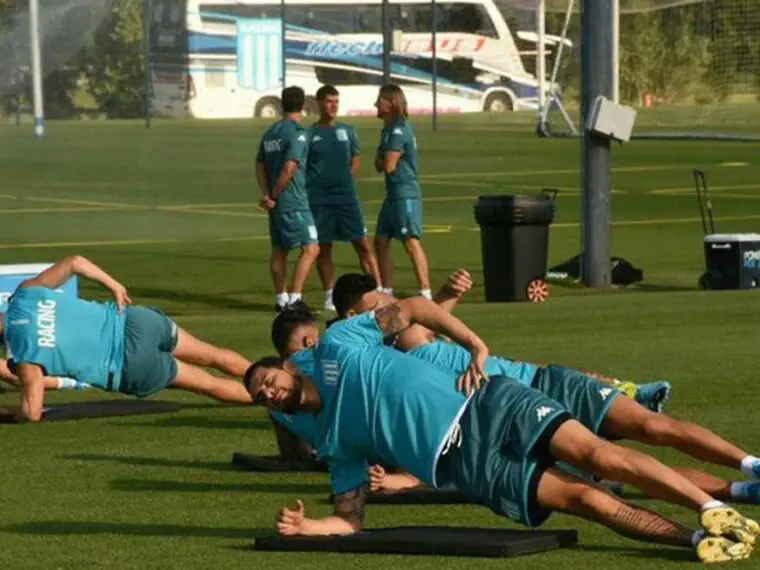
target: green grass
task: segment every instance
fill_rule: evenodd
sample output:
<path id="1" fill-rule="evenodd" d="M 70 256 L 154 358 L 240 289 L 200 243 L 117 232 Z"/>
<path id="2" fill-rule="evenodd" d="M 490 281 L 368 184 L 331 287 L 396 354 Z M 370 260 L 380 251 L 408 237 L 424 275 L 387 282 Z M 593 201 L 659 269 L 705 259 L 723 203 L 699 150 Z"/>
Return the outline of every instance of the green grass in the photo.
<path id="1" fill-rule="evenodd" d="M 756 292 L 699 293 L 695 284 L 703 268 L 701 230 L 691 176 L 693 166 L 704 169 L 712 187 L 719 231 L 754 231 L 760 228 L 760 148 L 753 144 L 635 142 L 614 150 L 613 251 L 646 271 L 641 288 L 604 292 L 555 287 L 544 305 L 484 304 L 479 239 L 471 211 L 476 195 L 536 191 L 544 187 L 559 187 L 557 220 L 551 231 L 550 263 L 560 262 L 579 251 L 579 142 L 567 140 L 538 140 L 522 117 L 444 117 L 439 133 L 431 133 L 426 120 L 416 120 L 425 203 L 426 247 L 435 284 L 457 267 L 466 267 L 474 274 L 475 288 L 457 312 L 488 341 L 494 353 L 574 365 L 633 379 L 669 378 L 675 386 L 672 415 L 701 422 L 751 448 L 760 434 L 755 417 L 760 398 L 755 382 L 759 297 Z M 229 463 L 233 451 L 274 452 L 275 444 L 262 411 L 216 406 L 198 397 L 169 393 L 163 397 L 192 405 L 175 414 L 0 428 L 2 475 L 0 511 L 0 568 L 259 568 L 268 566 L 337 568 L 391 564 L 414 568 L 460 567 L 537 569 L 561 565 L 594 569 L 674 568 L 692 561 L 690 553 L 632 543 L 604 529 L 563 516 L 552 517 L 547 528 L 579 528 L 580 548 L 512 561 L 251 553 L 252 538 L 271 529 L 277 507 L 302 497 L 312 515 L 327 515 L 328 484 L 324 475 L 257 475 L 233 470 Z M 138 122 L 51 123 L 46 140 L 34 140 L 29 129 L 0 125 L 0 263 L 45 262 L 73 252 L 85 254 L 127 284 L 135 303 L 160 305 L 195 335 L 255 357 L 271 352 L 268 335 L 273 299 L 267 266 L 266 220 L 254 207 L 253 156 L 263 124 L 255 122 L 156 122 L 149 132 Z M 481 507 L 368 507 L 367 525 L 442 524 L 501 526 L 507 524 Z M 374 221 L 384 189 L 366 159 L 358 183 L 369 223 Z M 415 286 L 409 263 L 397 248 L 398 291 L 411 294 Z M 379 133 L 376 121 L 356 121 L 368 156 Z M 645 504 L 691 524 L 695 516 L 678 507 L 646 500 Z M 349 246 L 337 250 L 340 271 L 357 266 Z M 658 450 L 654 454 L 676 465 L 695 465 L 676 453 Z M 311 276 L 305 298 L 317 302 L 321 297 L 316 275 Z M 93 399 L 91 394 L 51 394 L 50 401 Z M 103 299 L 103 292 L 86 284 L 82 295 Z M 16 404 L 17 394 L 0 395 L 0 405 Z M 730 475 L 726 469 L 707 467 L 712 473 Z M 760 508 L 747 508 L 747 513 L 760 518 Z"/>

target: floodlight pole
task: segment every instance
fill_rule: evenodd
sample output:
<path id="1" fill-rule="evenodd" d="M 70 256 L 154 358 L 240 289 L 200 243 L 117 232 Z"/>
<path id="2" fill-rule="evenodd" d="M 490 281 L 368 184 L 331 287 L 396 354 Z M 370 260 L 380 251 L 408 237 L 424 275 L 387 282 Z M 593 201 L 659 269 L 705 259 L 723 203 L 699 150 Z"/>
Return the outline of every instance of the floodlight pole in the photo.
<path id="1" fill-rule="evenodd" d="M 537 17 L 536 21 L 537 33 L 536 72 L 536 76 L 538 83 L 538 101 L 539 121 L 543 121 L 546 102 L 546 90 L 545 86 L 546 76 L 546 65 L 545 42 L 546 25 L 545 20 L 545 0 L 537 0 Z"/>
<path id="2" fill-rule="evenodd" d="M 611 0 L 612 4 L 612 34 L 613 38 L 612 51 L 612 63 L 613 67 L 612 86 L 612 101 L 619 105 L 619 66 L 620 62 L 619 57 L 620 30 L 619 26 L 620 22 L 620 0 Z"/>
<path id="3" fill-rule="evenodd" d="M 436 0 L 431 0 L 431 12 L 432 58 L 432 102 L 433 106 L 432 115 L 432 130 L 436 132 L 438 125 L 437 96 L 437 29 Z"/>
<path id="4" fill-rule="evenodd" d="M 612 48 L 613 38 L 613 11 L 610 1 L 593 2 L 585 0 L 582 7 L 581 22 L 581 66 L 582 70 L 581 101 L 583 204 L 583 238 L 582 273 L 583 281 L 588 287 L 605 288 L 611 285 L 610 264 L 611 194 L 611 141 L 588 131 L 586 127 L 587 119 L 598 96 L 612 98 L 613 78 Z"/>
<path id="5" fill-rule="evenodd" d="M 39 30 L 39 4 L 38 0 L 29 0 L 29 17 L 33 90 L 34 124 L 35 136 L 40 137 L 44 136 L 45 132 L 43 101 L 43 94 L 40 45 Z"/>
<path id="6" fill-rule="evenodd" d="M 152 87 L 151 48 L 151 23 L 153 16 L 153 7 L 152 0 L 145 0 L 144 5 L 143 23 L 144 43 L 144 101 L 145 123 L 146 130 L 151 127 L 152 111 L 151 105 Z"/>
<path id="7" fill-rule="evenodd" d="M 287 58 L 286 47 L 286 5 L 285 0 L 281 0 L 280 6 L 281 10 L 281 54 L 282 76 L 282 87 L 283 89 L 287 87 L 286 78 L 286 62 Z"/>
<path id="8" fill-rule="evenodd" d="M 383 84 L 389 84 L 391 80 L 390 67 L 390 54 L 392 47 L 392 29 L 391 31 L 389 4 L 388 0 L 382 0 L 381 7 L 382 32 L 383 44 L 382 64 L 383 72 Z"/>

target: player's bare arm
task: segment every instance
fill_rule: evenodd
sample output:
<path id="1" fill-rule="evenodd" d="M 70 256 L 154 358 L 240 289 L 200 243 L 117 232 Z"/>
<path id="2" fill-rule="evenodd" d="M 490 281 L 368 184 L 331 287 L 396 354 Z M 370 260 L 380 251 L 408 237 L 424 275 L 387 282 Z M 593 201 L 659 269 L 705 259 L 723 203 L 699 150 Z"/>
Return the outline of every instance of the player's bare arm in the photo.
<path id="1" fill-rule="evenodd" d="M 24 420 L 32 422 L 38 422 L 42 417 L 42 413 L 45 385 L 43 372 L 41 367 L 35 364 L 27 363 L 21 363 L 17 365 L 16 370 L 20 382 L 21 396 L 21 415 Z"/>
<path id="2" fill-rule="evenodd" d="M 279 177 L 271 191 L 270 196 L 272 200 L 277 200 L 278 198 L 285 190 L 295 174 L 298 168 L 298 162 L 293 160 L 287 160 L 284 164 Z"/>
<path id="3" fill-rule="evenodd" d="M 279 510 L 276 521 L 276 526 L 279 533 L 286 536 L 301 535 L 311 536 L 326 535 L 345 535 L 360 531 L 363 527 L 364 511 L 368 490 L 368 484 L 345 493 L 336 495 L 334 515 L 320 519 L 312 519 L 305 517 L 305 510 L 302 501 L 298 500 L 295 509 L 284 507 Z"/>
<path id="4" fill-rule="evenodd" d="M 257 182 L 260 192 L 260 198 L 259 203 L 262 208 L 268 211 L 274 206 L 274 202 L 270 198 L 270 192 L 267 173 L 266 166 L 263 162 L 257 162 L 256 167 L 256 174 Z"/>
<path id="5" fill-rule="evenodd" d="M 484 370 L 485 362 L 489 355 L 488 348 L 482 340 L 461 321 L 431 301 L 422 297 L 415 297 L 396 302 L 376 310 L 375 317 L 379 329 L 386 338 L 396 335 L 413 324 L 420 324 L 438 333 L 449 337 L 462 346 L 467 348 L 472 353 L 472 364 L 460 379 L 458 388 L 468 394 L 474 389 L 480 389 L 481 381 L 487 378 Z"/>
<path id="6" fill-rule="evenodd" d="M 360 168 L 360 156 L 358 155 L 354 155 L 351 160 L 351 173 L 352 177 L 355 177 Z"/>
<path id="7" fill-rule="evenodd" d="M 113 295 L 116 303 L 120 309 L 131 302 L 125 287 L 102 269 L 84 257 L 77 255 L 64 258 L 36 276 L 21 283 L 19 288 L 34 287 L 43 287 L 51 289 L 56 289 L 60 287 L 73 275 L 77 275 L 98 283 L 110 291 Z"/>
<path id="8" fill-rule="evenodd" d="M 385 151 L 383 159 L 383 165 L 382 170 L 387 174 L 392 174 L 396 169 L 399 161 L 401 157 L 402 153 L 398 151 Z"/>

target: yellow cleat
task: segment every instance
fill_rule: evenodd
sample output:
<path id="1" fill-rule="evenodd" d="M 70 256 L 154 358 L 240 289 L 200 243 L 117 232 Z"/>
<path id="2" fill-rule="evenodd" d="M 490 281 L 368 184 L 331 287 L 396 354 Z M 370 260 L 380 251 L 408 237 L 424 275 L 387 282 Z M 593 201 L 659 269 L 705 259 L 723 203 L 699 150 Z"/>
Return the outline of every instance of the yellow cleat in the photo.
<path id="1" fill-rule="evenodd" d="M 707 535 L 697 544 L 696 551 L 697 555 L 700 561 L 705 564 L 709 564 L 734 561 L 748 559 L 753 549 L 750 545 L 739 542 L 734 542 L 724 537 L 715 537 Z"/>
<path id="2" fill-rule="evenodd" d="M 614 387 L 621 392 L 631 399 L 635 401 L 638 388 L 638 385 L 632 382 L 616 380 L 612 383 Z"/>
<path id="3" fill-rule="evenodd" d="M 707 533 L 715 537 L 725 537 L 737 542 L 743 543 L 747 545 L 754 546 L 756 537 L 760 535 L 760 526 L 756 521 L 745 518 L 732 508 L 726 506 L 722 506 L 703 511 L 700 515 L 700 523 Z"/>

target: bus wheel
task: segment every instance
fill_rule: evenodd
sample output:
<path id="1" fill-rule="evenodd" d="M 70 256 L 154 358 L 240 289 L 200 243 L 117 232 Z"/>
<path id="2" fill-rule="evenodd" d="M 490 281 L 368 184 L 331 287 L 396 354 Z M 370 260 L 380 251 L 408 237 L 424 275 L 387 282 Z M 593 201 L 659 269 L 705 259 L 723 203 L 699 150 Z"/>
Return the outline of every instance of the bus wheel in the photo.
<path id="1" fill-rule="evenodd" d="M 255 117 L 261 118 L 272 119 L 280 118 L 282 115 L 282 107 L 280 101 L 277 99 L 272 97 L 268 97 L 260 100 L 257 104 L 255 110 Z"/>
<path id="2" fill-rule="evenodd" d="M 305 103 L 303 113 L 306 117 L 318 117 L 320 113 L 318 104 L 315 98 L 311 97 L 307 97 Z"/>
<path id="3" fill-rule="evenodd" d="M 493 93 L 487 97 L 484 107 L 485 112 L 504 112 L 513 110 L 513 104 L 511 99 L 507 94 L 498 92 L 500 93 Z"/>

